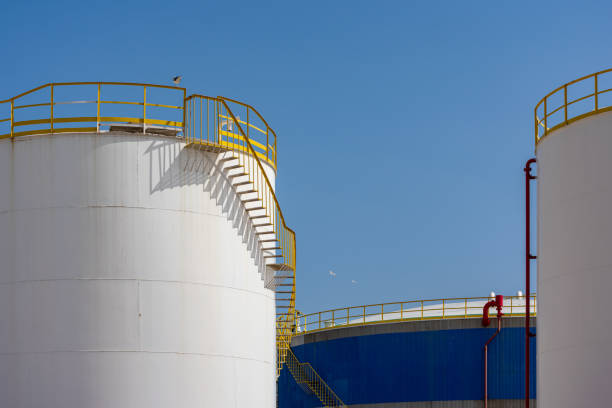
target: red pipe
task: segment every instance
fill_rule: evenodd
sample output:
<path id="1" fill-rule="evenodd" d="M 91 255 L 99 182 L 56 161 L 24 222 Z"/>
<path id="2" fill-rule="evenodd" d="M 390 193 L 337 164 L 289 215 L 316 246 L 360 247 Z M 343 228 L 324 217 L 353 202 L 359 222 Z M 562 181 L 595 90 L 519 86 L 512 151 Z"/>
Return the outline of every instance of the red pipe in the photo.
<path id="1" fill-rule="evenodd" d="M 530 181 L 538 178 L 531 175 L 531 165 L 536 163 L 536 158 L 531 158 L 526 162 L 524 170 L 525 174 L 526 212 L 525 229 L 526 233 L 525 248 L 525 269 L 526 291 L 525 295 L 526 299 L 525 312 L 525 408 L 529 408 L 530 404 L 530 338 L 534 336 L 530 331 L 530 261 L 538 257 L 531 255 L 531 248 L 530 239 L 531 235 L 530 230 Z"/>
<path id="2" fill-rule="evenodd" d="M 492 300 L 488 302 L 484 305 L 483 312 L 482 324 L 484 327 L 488 327 L 490 325 L 489 310 L 490 307 L 496 306 L 497 302 L 496 300 Z"/>
<path id="3" fill-rule="evenodd" d="M 503 295 L 497 295 L 495 299 L 490 301 L 485 304 L 483 311 L 483 318 L 482 322 L 483 326 L 488 326 L 490 322 L 488 315 L 489 308 L 495 306 L 497 309 L 497 330 L 485 344 L 484 347 L 484 408 L 488 408 L 488 346 L 491 342 L 499 333 L 501 329 L 501 320 L 503 315 L 502 311 L 503 305 Z"/>

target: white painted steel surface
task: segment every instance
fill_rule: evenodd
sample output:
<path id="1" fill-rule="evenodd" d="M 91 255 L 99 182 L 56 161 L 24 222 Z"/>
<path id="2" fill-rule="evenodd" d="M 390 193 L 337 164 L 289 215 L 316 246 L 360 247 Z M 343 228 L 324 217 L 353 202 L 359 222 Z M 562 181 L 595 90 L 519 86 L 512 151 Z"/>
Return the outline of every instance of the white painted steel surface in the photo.
<path id="1" fill-rule="evenodd" d="M 612 315 L 608 309 L 612 282 L 612 113 L 602 113 L 576 122 L 553 132 L 540 141 L 537 148 L 538 170 L 538 303 L 537 340 L 537 408 L 609 407 L 612 396 L 610 373 L 612 367 Z"/>
<path id="2" fill-rule="evenodd" d="M 214 165 L 216 154 L 187 149 L 179 139 L 119 133 L 40 136 L 0 141 L 0 407 L 23 408 L 275 407 L 275 313 L 274 292 L 264 287 L 261 258 L 250 221 L 226 179 Z M 274 183 L 274 171 L 267 172 Z"/>

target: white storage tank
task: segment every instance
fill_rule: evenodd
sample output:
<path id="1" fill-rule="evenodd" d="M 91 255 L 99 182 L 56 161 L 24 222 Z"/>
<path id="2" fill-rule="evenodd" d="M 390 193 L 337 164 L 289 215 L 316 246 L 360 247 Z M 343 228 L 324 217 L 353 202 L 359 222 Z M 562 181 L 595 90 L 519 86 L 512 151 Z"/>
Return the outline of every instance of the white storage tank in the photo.
<path id="1" fill-rule="evenodd" d="M 0 140 L 0 378 L 0 406 L 26 408 L 274 407 L 275 403 L 275 298 L 273 289 L 266 287 L 266 274 L 261 239 L 220 160 L 224 153 L 189 147 L 185 138 L 151 133 L 116 131 L 97 123 L 100 132 L 63 130 Z M 263 163 L 273 186 L 275 170 L 269 163 Z"/>
<path id="2" fill-rule="evenodd" d="M 538 250 L 537 395 L 539 408 L 605 407 L 612 401 L 611 373 L 612 365 L 612 318 L 608 302 L 612 288 L 612 115 L 610 111 L 609 86 L 601 86 L 611 78 L 608 70 L 574 81 L 555 90 L 539 103 L 536 109 L 536 125 L 538 193 Z"/>

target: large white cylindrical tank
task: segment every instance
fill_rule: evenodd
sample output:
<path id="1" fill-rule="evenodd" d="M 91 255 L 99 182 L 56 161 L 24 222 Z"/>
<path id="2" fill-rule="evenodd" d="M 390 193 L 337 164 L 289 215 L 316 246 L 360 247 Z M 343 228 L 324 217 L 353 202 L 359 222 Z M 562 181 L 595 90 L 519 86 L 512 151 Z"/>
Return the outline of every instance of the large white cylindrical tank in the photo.
<path id="1" fill-rule="evenodd" d="M 612 282 L 612 112 L 592 115 L 550 132 L 537 144 L 538 180 L 538 248 L 537 397 L 539 408 L 608 407 L 612 400 L 612 315 L 608 309 Z"/>
<path id="2" fill-rule="evenodd" d="M 218 154 L 187 148 L 179 138 L 114 132 L 97 134 L 65 134 L 15 138 L 0 141 L 0 407 L 15 408 L 62 408 L 275 407 L 275 293 L 264 285 L 261 254 L 250 220 L 226 177 L 216 165 Z M 267 172 L 274 183 L 274 171 Z"/>

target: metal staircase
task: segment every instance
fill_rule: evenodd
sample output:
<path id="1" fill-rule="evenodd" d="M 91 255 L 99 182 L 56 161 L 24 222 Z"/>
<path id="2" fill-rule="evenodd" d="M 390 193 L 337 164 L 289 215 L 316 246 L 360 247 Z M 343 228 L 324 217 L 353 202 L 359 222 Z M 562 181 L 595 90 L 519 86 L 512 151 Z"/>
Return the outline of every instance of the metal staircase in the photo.
<path id="1" fill-rule="evenodd" d="M 342 401 L 309 363 L 301 363 L 290 348 L 287 345 L 285 363 L 295 380 L 299 385 L 303 385 L 315 395 L 325 407 L 347 407 Z"/>
<path id="2" fill-rule="evenodd" d="M 295 292 L 295 233 L 286 224 L 268 175 L 262 163 L 266 163 L 271 168 L 276 169 L 276 135 L 258 112 L 250 106 L 228 98 L 193 95 L 185 99 L 185 128 L 184 133 L 188 147 L 218 153 L 216 164 L 229 181 L 249 217 L 262 252 L 262 264 L 265 270 L 265 285 L 276 290 L 277 377 L 285 364 L 297 383 L 305 386 L 314 393 L 325 407 L 344 407 L 345 405 L 309 363 L 300 363 L 290 347 L 291 339 L 296 330 Z M 239 108 L 247 120 L 242 120 L 234 111 Z"/>
<path id="3" fill-rule="evenodd" d="M 271 183 L 262 162 L 275 170 L 277 165 L 276 134 L 259 113 L 251 106 L 228 98 L 193 95 L 185 99 L 185 128 L 184 133 L 188 147 L 219 153 L 216 164 L 220 168 L 232 185 L 252 223 L 254 231 L 263 254 L 261 261 L 265 270 L 264 277 L 266 286 L 276 291 L 277 334 L 277 375 L 280 373 L 295 326 L 295 233 L 286 224 Z M 239 111 L 246 120 L 240 120 Z"/>

